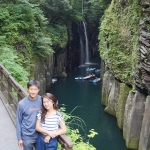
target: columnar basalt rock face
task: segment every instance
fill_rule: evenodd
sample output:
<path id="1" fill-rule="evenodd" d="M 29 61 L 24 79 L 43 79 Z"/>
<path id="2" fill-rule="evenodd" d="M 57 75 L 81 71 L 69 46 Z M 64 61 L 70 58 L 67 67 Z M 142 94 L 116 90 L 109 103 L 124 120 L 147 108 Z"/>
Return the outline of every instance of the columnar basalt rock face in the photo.
<path id="1" fill-rule="evenodd" d="M 137 150 L 150 150 L 150 97 L 149 95 L 146 99 L 145 108 L 144 116 L 143 118 L 142 127 L 140 135 L 139 149 Z"/>
<path id="2" fill-rule="evenodd" d="M 142 0 L 137 2 L 138 4 L 137 8 L 142 6 L 142 13 L 140 12 L 139 21 L 140 19 L 139 26 L 140 24 L 139 35 L 139 44 L 133 52 L 132 54 L 135 59 L 132 63 L 133 67 L 133 83 L 129 84 L 125 82 L 120 78 L 116 77 L 113 69 L 108 64 L 103 68 L 107 68 L 107 77 L 104 72 L 103 80 L 104 78 L 103 87 L 106 84 L 108 89 L 102 88 L 110 92 L 105 92 L 104 101 L 102 96 L 102 102 L 107 102 L 106 105 L 105 111 L 117 117 L 118 126 L 123 129 L 123 136 L 126 141 L 127 148 L 137 150 L 150 150 L 150 130 L 149 132 L 150 126 L 150 89 L 150 0 Z M 123 8 L 128 7 L 127 3 L 125 3 L 129 1 L 122 0 L 124 1 L 115 1 L 116 3 L 123 2 L 122 4 Z M 123 86 L 125 83 L 129 90 L 123 90 Z M 109 76 L 114 76 L 111 82 Z M 131 92 L 129 85 L 133 87 Z M 115 86 L 117 82 L 119 86 Z M 106 60 L 109 61 L 109 56 Z M 115 81 L 114 77 L 118 79 Z M 106 65 L 106 62 L 102 64 Z M 111 86 L 108 86 L 110 82 Z M 107 79 L 109 83 L 105 82 L 107 81 Z M 117 105 L 117 110 L 116 108 Z"/>
<path id="3" fill-rule="evenodd" d="M 102 95 L 103 99 L 102 100 L 102 104 L 106 106 L 108 105 L 108 98 L 110 91 L 110 90 L 112 86 L 112 84 L 115 79 L 110 73 L 109 71 L 106 71 L 103 77 L 103 82 Z"/>
<path id="4" fill-rule="evenodd" d="M 50 88 L 51 83 L 53 75 L 54 63 L 53 56 L 54 55 L 50 56 L 46 59 L 45 60 L 43 59 L 38 59 L 36 63 L 35 62 L 35 67 L 34 71 L 35 69 L 34 73 L 35 71 L 34 77 L 35 79 L 40 81 L 41 85 L 39 94 L 42 95 L 45 93 L 46 89 Z"/>
<path id="5" fill-rule="evenodd" d="M 124 116 L 123 120 L 124 118 L 123 125 L 123 136 L 125 140 L 126 138 L 126 134 L 129 129 L 129 124 L 130 126 L 129 122 L 131 114 L 131 113 L 133 102 L 134 93 L 133 92 L 129 92 L 129 93 L 125 106 Z"/>
<path id="6" fill-rule="evenodd" d="M 120 87 L 120 83 L 116 80 L 112 80 L 114 81 L 110 84 L 112 84 L 110 91 L 110 93 L 108 99 L 108 104 L 106 108 L 105 107 L 105 112 L 109 112 L 108 113 L 113 115 L 116 116 L 117 107 L 117 103 L 119 98 Z"/>
<path id="7" fill-rule="evenodd" d="M 123 134 L 124 138 L 126 141 L 126 146 L 131 149 L 135 149 L 137 150 L 139 145 L 139 140 L 145 137 L 146 136 L 142 136 L 147 133 L 146 138 L 150 137 L 150 133 L 148 132 L 144 132 L 145 130 L 144 131 L 145 128 L 148 129 L 148 123 L 150 124 L 148 120 L 145 125 L 145 123 L 142 124 L 143 118 L 143 117 L 147 119 L 147 121 L 149 116 L 148 113 L 145 113 L 144 115 L 146 96 L 146 95 L 138 91 L 134 92 L 136 93 L 130 92 L 128 91 L 130 91 L 130 87 L 129 87 L 123 83 L 119 83 L 114 77 L 109 75 L 110 72 L 108 71 L 106 72 L 105 73 L 103 79 L 103 86 L 105 85 L 107 86 L 107 90 L 103 87 L 103 94 L 108 100 L 106 104 L 105 112 L 109 112 L 108 113 L 117 117 L 118 125 L 119 127 L 123 129 Z M 143 135 L 141 132 L 141 126 L 143 129 Z M 148 150 L 146 149 L 140 149 L 143 150 Z M 109 79 L 109 82 L 106 80 Z M 105 95 L 104 92 L 104 88 L 105 90 Z M 110 79 L 111 76 L 111 81 Z M 147 105 L 148 101 L 146 104 Z M 149 104 L 147 107 L 148 108 Z M 141 137 L 140 135 L 141 133 Z"/>
<path id="8" fill-rule="evenodd" d="M 41 82 L 41 86 L 40 93 L 41 94 L 45 93 L 46 90 L 50 88 L 52 82 L 52 78 L 55 76 L 60 77 L 65 77 L 67 76 L 66 71 L 66 52 L 65 50 L 63 51 L 59 51 L 61 52 L 56 54 L 58 55 L 52 55 L 44 59 L 42 58 L 37 60 L 37 62 L 35 64 L 34 78 L 40 81 Z"/>
<path id="9" fill-rule="evenodd" d="M 137 74 L 134 76 L 135 80 L 135 85 L 141 89 L 146 91 L 149 95 L 150 91 L 150 16 L 149 18 L 150 12 L 150 1 L 148 0 L 141 0 L 142 8 L 143 6 L 142 13 L 142 17 L 140 21 L 140 39 L 139 37 L 140 43 L 140 65 L 141 67 L 138 72 L 138 70 L 136 70 Z"/>
<path id="10" fill-rule="evenodd" d="M 120 90 L 119 97 L 117 105 L 117 110 L 116 115 L 119 128 L 123 129 L 121 128 L 123 128 L 123 124 L 124 116 L 125 106 L 129 92 L 131 89 L 131 88 L 126 85 L 127 84 L 121 83 L 120 86 Z"/>
<path id="11" fill-rule="evenodd" d="M 60 53 L 57 53 L 53 56 L 55 56 L 54 67 L 54 76 L 61 77 L 67 77 L 67 73 L 65 76 L 66 70 L 66 51 L 61 52 L 60 50 Z"/>
<path id="12" fill-rule="evenodd" d="M 133 101 L 131 113 L 131 115 L 129 119 L 128 127 L 129 127 L 126 134 L 126 144 L 128 148 L 133 149 L 138 149 L 139 142 L 141 129 L 143 119 L 143 115 L 145 107 L 146 96 L 141 93 L 137 91 L 134 96 Z"/>

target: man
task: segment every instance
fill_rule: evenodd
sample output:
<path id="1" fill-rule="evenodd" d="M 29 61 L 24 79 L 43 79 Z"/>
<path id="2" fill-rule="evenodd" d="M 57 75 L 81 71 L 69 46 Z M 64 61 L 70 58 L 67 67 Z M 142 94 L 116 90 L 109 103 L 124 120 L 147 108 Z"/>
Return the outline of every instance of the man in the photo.
<path id="1" fill-rule="evenodd" d="M 16 122 L 16 129 L 18 142 L 18 146 L 21 148 L 23 147 L 24 150 L 33 150 L 34 147 L 36 142 L 37 137 L 37 133 L 35 129 L 36 123 L 36 117 L 37 113 L 41 108 L 42 105 L 41 96 L 38 95 L 38 93 L 40 89 L 40 82 L 35 80 L 32 80 L 28 82 L 27 85 L 29 95 L 23 99 L 19 102 L 17 107 Z"/>

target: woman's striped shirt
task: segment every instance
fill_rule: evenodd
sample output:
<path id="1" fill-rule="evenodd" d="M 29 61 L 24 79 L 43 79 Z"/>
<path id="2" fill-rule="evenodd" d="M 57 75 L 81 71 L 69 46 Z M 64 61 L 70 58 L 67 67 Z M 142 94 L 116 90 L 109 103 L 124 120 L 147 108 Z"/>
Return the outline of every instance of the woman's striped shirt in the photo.
<path id="1" fill-rule="evenodd" d="M 59 112 L 55 112 L 57 113 L 53 115 L 48 117 L 45 116 L 45 123 L 41 122 L 40 124 L 42 128 L 47 130 L 51 132 L 56 132 L 58 130 L 60 122 L 63 118 L 62 114 Z M 41 117 L 41 112 L 37 114 L 37 119 L 39 119 L 40 121 Z"/>

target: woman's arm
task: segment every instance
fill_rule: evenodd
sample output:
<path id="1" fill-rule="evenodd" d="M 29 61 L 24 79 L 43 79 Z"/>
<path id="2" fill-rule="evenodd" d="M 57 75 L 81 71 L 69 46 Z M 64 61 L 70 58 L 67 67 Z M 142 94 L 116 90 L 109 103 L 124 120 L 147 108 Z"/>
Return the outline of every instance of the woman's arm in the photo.
<path id="1" fill-rule="evenodd" d="M 50 135 L 50 132 L 42 128 L 40 124 L 41 120 L 39 119 L 37 119 L 36 126 L 36 131 L 38 131 L 38 132 Z"/>
<path id="2" fill-rule="evenodd" d="M 39 118 L 36 123 L 36 131 L 38 131 L 38 132 L 47 134 L 47 135 L 44 139 L 45 143 L 49 143 L 49 141 L 51 137 L 50 136 L 50 132 L 49 132 L 41 127 L 40 124 L 41 120 Z"/>
<path id="3" fill-rule="evenodd" d="M 60 127 L 57 131 L 57 132 L 52 133 L 51 136 L 53 138 L 59 135 L 65 134 L 66 132 L 66 126 L 64 120 L 61 120 L 59 125 Z"/>
<path id="4" fill-rule="evenodd" d="M 53 138 L 59 135 L 67 133 L 66 132 L 66 126 L 64 120 L 61 120 L 59 126 L 60 124 L 60 128 L 56 131 L 58 132 L 50 132 L 42 128 L 40 124 L 41 120 L 39 118 L 36 123 L 36 131 L 41 132 L 39 133 L 44 133 L 48 135 Z"/>

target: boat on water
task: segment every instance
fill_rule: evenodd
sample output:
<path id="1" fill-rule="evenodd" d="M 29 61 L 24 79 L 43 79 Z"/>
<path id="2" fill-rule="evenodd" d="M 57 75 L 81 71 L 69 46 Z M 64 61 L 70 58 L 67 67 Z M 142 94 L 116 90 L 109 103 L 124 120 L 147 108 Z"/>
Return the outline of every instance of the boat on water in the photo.
<path id="1" fill-rule="evenodd" d="M 95 77 L 95 75 L 94 74 L 90 74 L 84 77 L 80 76 L 74 78 L 77 80 L 84 80 L 89 79 L 93 77 Z"/>
<path id="2" fill-rule="evenodd" d="M 85 80 L 83 79 L 84 77 L 83 76 L 79 76 L 74 78 L 77 80 Z"/>
<path id="3" fill-rule="evenodd" d="M 95 73 L 100 73 L 101 70 L 99 69 L 94 70 Z"/>
<path id="4" fill-rule="evenodd" d="M 93 72 L 96 68 L 87 68 L 86 71 L 89 72 Z"/>
<path id="5" fill-rule="evenodd" d="M 52 81 L 52 83 L 55 83 L 57 80 L 57 78 L 53 78 Z"/>
<path id="6" fill-rule="evenodd" d="M 102 78 L 97 78 L 95 79 L 91 82 L 95 83 L 99 82 L 101 79 Z"/>

